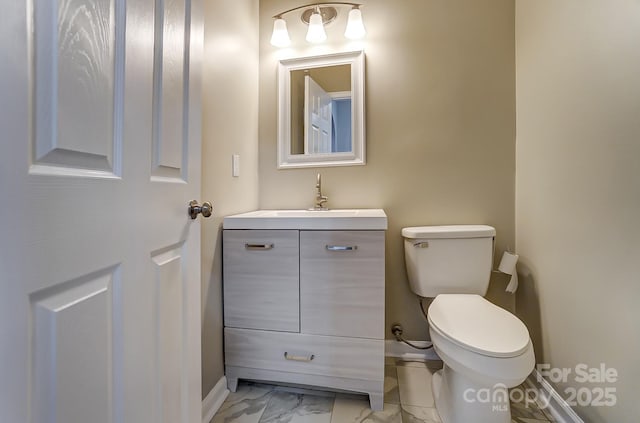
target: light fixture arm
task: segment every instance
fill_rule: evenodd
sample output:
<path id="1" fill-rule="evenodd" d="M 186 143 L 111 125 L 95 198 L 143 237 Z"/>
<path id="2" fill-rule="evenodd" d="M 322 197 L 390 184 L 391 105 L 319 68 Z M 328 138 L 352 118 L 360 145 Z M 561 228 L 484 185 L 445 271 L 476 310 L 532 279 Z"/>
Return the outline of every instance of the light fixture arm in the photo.
<path id="1" fill-rule="evenodd" d="M 285 11 L 273 16 L 273 19 L 278 19 L 282 18 L 282 15 L 298 10 L 315 6 L 330 5 L 346 5 L 351 6 L 355 8 L 359 8 L 362 4 L 361 3 L 345 2 L 314 2 L 316 3 L 311 3 L 299 6 Z"/>

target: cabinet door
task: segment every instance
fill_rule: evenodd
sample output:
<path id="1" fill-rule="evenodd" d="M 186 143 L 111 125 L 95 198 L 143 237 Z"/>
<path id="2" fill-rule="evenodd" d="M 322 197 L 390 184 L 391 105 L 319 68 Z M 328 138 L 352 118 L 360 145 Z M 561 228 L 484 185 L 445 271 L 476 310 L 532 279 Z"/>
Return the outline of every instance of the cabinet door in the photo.
<path id="1" fill-rule="evenodd" d="M 223 271 L 224 313 L 225 326 L 229 327 L 299 332 L 299 238 L 297 230 L 225 230 L 223 234 Z"/>
<path id="2" fill-rule="evenodd" d="M 385 282 L 384 231 L 300 231 L 300 290 L 301 332 L 309 334 L 329 335 L 380 339 L 384 339 L 384 298 Z"/>

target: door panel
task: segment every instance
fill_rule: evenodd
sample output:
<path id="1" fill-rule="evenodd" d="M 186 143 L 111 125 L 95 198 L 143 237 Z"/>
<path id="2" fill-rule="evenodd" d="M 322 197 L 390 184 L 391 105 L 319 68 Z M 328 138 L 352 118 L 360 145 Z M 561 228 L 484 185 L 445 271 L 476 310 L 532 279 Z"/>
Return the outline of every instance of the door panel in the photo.
<path id="1" fill-rule="evenodd" d="M 152 259 L 155 273 L 155 302 L 154 306 L 156 327 L 154 331 L 156 358 L 157 387 L 156 396 L 156 411 L 159 417 L 156 421 L 169 423 L 181 421 L 183 401 L 182 393 L 185 387 L 181 378 L 184 359 L 184 351 L 182 347 L 182 327 L 186 320 L 184 314 L 184 293 L 185 285 L 182 277 L 183 269 L 183 259 L 182 245 L 167 251 L 153 255 Z"/>
<path id="2" fill-rule="evenodd" d="M 173 422 L 201 422 L 200 319 L 200 219 L 193 221 L 186 215 L 187 204 L 200 195 L 200 67 L 202 44 L 202 1 L 126 0 L 99 0 L 2 0 L 3 23 L 0 27 L 0 50 L 7 60 L 0 60 L 0 122 L 3 131 L 0 146 L 0 370 L 0 422 L 30 423 L 53 422 Z M 166 86 L 180 98 L 163 130 L 161 164 L 176 170 L 167 178 L 154 171 L 154 78 L 160 65 L 177 71 Z M 176 17 L 161 22 L 172 27 L 157 40 L 157 15 Z M 167 59 L 156 61 L 160 50 Z M 163 102 L 173 102 L 175 97 L 165 96 Z"/>
<path id="3" fill-rule="evenodd" d="M 34 77 L 32 92 L 35 109 L 32 113 L 34 137 L 31 173 L 53 174 L 57 173 L 84 176 L 119 176 L 121 168 L 124 52 L 124 0 L 99 1 L 77 0 L 34 1 L 33 7 L 35 28 L 32 43 L 34 48 L 33 71 Z"/>
<path id="4" fill-rule="evenodd" d="M 187 18 L 185 0 L 166 0 L 164 9 L 160 8 L 156 9 L 156 22 L 155 26 L 156 38 L 154 65 L 154 86 L 153 105 L 154 109 L 153 166 L 152 173 L 154 181 L 160 178 L 170 178 L 175 182 L 186 181 L 186 171 L 185 164 L 188 131 L 185 125 L 184 115 L 186 110 L 185 84 L 188 84 L 188 61 L 189 56 L 185 54 L 185 35 L 189 29 L 190 22 Z"/>
<path id="5" fill-rule="evenodd" d="M 332 129 L 331 96 L 314 80 L 308 75 L 305 75 L 305 133 L 306 147 L 305 154 L 310 154 L 331 153 L 331 148 Z"/>
<path id="6" fill-rule="evenodd" d="M 113 374 L 117 367 L 114 362 L 121 363 L 122 348 L 114 338 L 114 315 L 121 315 L 121 300 L 115 296 L 120 283 L 118 267 L 67 282 L 53 285 L 45 290 L 31 294 L 31 333 L 33 357 L 32 388 L 34 421 L 79 421 L 111 422 L 115 405 L 112 390 L 121 391 L 123 387 L 114 387 Z"/>

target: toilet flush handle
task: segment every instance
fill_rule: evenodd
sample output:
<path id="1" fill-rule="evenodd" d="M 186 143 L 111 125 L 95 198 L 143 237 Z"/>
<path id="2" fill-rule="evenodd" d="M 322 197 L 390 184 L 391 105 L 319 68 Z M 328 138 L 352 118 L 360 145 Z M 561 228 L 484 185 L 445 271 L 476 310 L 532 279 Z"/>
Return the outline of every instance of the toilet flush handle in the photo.
<path id="1" fill-rule="evenodd" d="M 429 247 L 429 243 L 426 241 L 421 241 L 420 242 L 416 242 L 412 245 L 415 247 L 418 248 L 427 248 Z"/>

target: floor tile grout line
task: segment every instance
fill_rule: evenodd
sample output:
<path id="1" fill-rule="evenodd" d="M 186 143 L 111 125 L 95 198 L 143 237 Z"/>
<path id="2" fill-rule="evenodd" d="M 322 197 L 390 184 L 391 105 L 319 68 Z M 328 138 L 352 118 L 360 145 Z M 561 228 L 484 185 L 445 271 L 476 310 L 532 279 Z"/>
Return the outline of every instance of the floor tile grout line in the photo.
<path id="1" fill-rule="evenodd" d="M 270 396 L 269 397 L 269 398 L 265 405 L 260 413 L 260 415 L 257 420 L 258 423 L 261 423 L 263 418 L 264 414 L 272 400 L 274 395 L 275 389 L 271 389 L 266 395 Z"/>
<path id="2" fill-rule="evenodd" d="M 260 413 L 260 415 L 257 420 L 259 422 L 257 423 L 261 423 L 262 419 L 263 416 L 268 406 L 271 401 L 272 398 L 270 396 L 269 400 L 265 406 Z"/>
<path id="3" fill-rule="evenodd" d="M 403 403 L 400 386 L 400 380 L 398 371 L 397 360 L 395 365 L 393 367 L 397 383 L 398 399 L 401 410 L 404 404 Z"/>
<path id="4" fill-rule="evenodd" d="M 336 400 L 337 396 L 334 396 L 332 399 L 332 406 L 330 410 L 329 423 L 332 423 L 333 419 L 333 415 L 335 408 Z"/>
<path id="5" fill-rule="evenodd" d="M 337 395 L 333 395 L 335 396 L 331 397 L 332 404 L 330 408 L 329 417 L 329 423 L 332 423 L 333 419 L 334 411 L 335 411 L 336 401 Z"/>
<path id="6" fill-rule="evenodd" d="M 386 367 L 390 367 L 392 370 L 392 375 L 391 375 L 395 380 L 395 385 L 396 385 L 395 389 L 397 392 L 397 396 L 398 404 L 396 404 L 401 406 L 401 403 L 399 383 L 397 368 L 395 365 L 385 365 L 384 374 L 384 379 L 386 379 L 386 375 L 387 371 Z M 386 390 L 385 389 L 383 385 L 383 389 L 385 392 L 383 392 L 383 404 L 386 403 L 385 399 Z"/>

